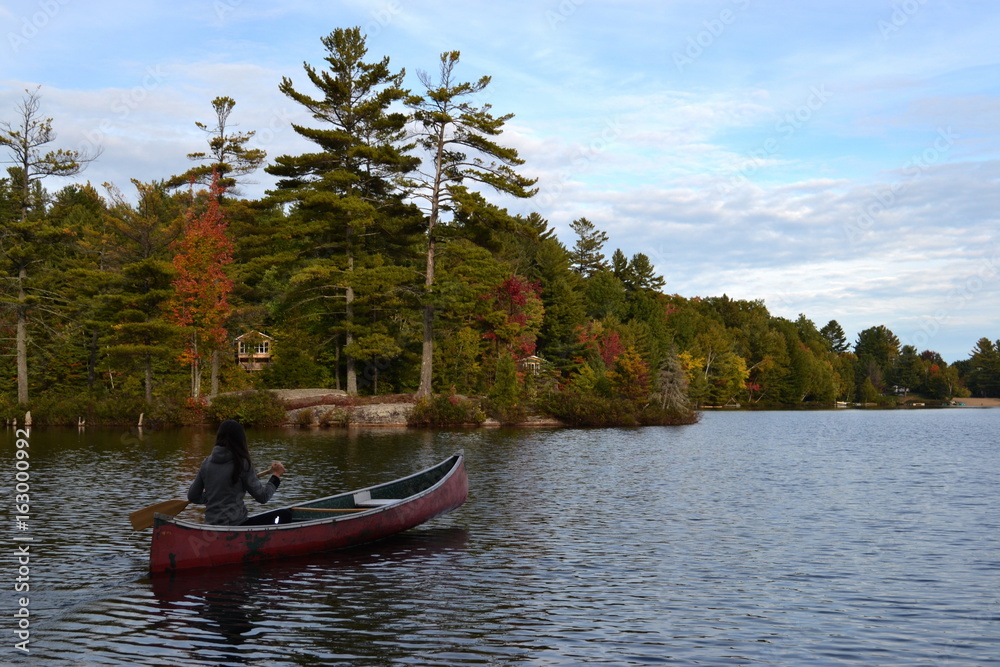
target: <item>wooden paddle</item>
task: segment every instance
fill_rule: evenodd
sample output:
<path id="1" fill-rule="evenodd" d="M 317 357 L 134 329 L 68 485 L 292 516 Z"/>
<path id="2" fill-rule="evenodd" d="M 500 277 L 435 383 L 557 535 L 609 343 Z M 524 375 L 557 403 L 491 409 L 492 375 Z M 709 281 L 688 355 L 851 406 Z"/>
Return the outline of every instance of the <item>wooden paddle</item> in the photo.
<path id="1" fill-rule="evenodd" d="M 171 516 L 175 516 L 185 509 L 190 502 L 186 500 L 175 499 L 176 500 L 163 501 L 133 512 L 129 516 L 130 521 L 134 530 L 143 530 L 152 526 L 154 522 L 154 515 L 158 513 Z M 270 473 L 271 469 L 270 467 L 257 473 L 257 477 L 262 477 Z"/>

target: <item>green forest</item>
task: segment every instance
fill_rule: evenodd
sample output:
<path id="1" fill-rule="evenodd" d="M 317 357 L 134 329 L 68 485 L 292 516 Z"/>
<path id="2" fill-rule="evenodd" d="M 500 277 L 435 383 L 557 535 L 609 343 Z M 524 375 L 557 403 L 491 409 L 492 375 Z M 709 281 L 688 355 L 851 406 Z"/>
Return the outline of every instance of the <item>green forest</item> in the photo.
<path id="1" fill-rule="evenodd" d="M 313 149 L 301 155 L 269 156 L 254 144 L 254 131 L 237 131 L 237 100 L 217 96 L 196 125 L 205 133 L 205 151 L 189 154 L 191 169 L 151 182 L 53 187 L 59 176 L 75 176 L 101 156 L 65 149 L 57 140 L 58 120 L 45 117 L 39 90 L 28 90 L 17 108 L 0 112 L 0 144 L 10 165 L 0 183 L 0 336 L 0 416 L 9 420 L 30 408 L 37 424 L 132 423 L 138 414 L 167 425 L 211 418 L 206 397 L 251 389 L 324 387 L 346 391 L 349 396 L 406 395 L 419 402 L 425 423 L 469 421 L 487 413 L 508 424 L 539 413 L 580 425 L 685 423 L 707 406 L 786 407 L 851 403 L 894 405 L 905 395 L 944 402 L 963 396 L 1000 396 L 1000 340 L 979 339 L 966 360 L 949 365 L 936 352 L 903 345 L 887 327 L 875 323 L 850 342 L 836 320 L 817 325 L 804 314 L 794 321 L 771 315 L 763 302 L 673 295 L 646 255 L 613 250 L 608 235 L 584 217 L 570 222 L 575 239 L 558 239 L 548 221 L 536 213 L 512 215 L 496 202 L 532 198 L 537 183 L 520 172 L 524 162 L 502 137 L 510 117 L 482 100 L 491 78 L 463 81 L 458 51 L 443 53 L 432 73 L 418 72 L 418 89 L 404 88 L 405 71 L 368 55 L 365 38 L 357 28 L 335 30 L 323 39 L 325 60 L 281 81 L 280 92 L 309 112 L 310 124 L 291 126 Z M 241 196 L 241 185 L 260 170 L 276 178 L 276 185 L 258 200 Z M 270 356 L 251 371 L 240 352 Z"/>

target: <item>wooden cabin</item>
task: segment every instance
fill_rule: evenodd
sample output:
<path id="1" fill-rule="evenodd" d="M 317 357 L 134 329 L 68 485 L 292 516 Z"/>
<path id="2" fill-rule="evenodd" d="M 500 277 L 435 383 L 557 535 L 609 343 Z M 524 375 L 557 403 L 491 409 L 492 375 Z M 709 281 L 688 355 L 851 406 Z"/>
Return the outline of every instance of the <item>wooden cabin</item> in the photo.
<path id="1" fill-rule="evenodd" d="M 240 367 L 248 371 L 258 371 L 267 367 L 271 362 L 273 351 L 273 338 L 258 331 L 249 331 L 235 339 L 237 362 Z"/>
<path id="2" fill-rule="evenodd" d="M 541 371 L 544 360 L 540 357 L 535 355 L 531 355 L 526 357 L 522 358 L 517 361 L 517 367 L 519 371 L 526 373 L 530 373 L 537 376 Z"/>

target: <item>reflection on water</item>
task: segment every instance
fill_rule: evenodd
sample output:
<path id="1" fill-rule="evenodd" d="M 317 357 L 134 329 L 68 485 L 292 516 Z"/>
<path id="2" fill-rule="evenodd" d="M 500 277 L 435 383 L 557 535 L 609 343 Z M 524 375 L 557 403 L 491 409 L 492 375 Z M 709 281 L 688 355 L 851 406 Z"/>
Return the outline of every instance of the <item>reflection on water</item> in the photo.
<path id="1" fill-rule="evenodd" d="M 268 610 L 276 604 L 294 606 L 300 614 L 307 613 L 317 622 L 343 624 L 357 616 L 352 596 L 344 593 L 350 590 L 361 596 L 370 595 L 371 578 L 366 575 L 366 569 L 404 563 L 408 567 L 432 567 L 434 560 L 463 549 L 468 539 L 467 531 L 459 528 L 423 528 L 396 536 L 375 545 L 332 553 L 286 559 L 277 562 L 207 571 L 181 572 L 148 578 L 158 611 L 163 618 L 177 620 L 185 633 L 195 627 L 203 636 L 203 641 L 227 645 L 240 645 L 268 622 Z"/>
<path id="2" fill-rule="evenodd" d="M 983 664 L 1000 656 L 1000 522 L 997 518 L 1000 410 L 911 412 L 709 413 L 700 424 L 685 427 L 592 431 L 270 431 L 249 433 L 256 461 L 284 460 L 290 471 L 273 502 L 285 505 L 401 477 L 464 449 L 470 481 L 470 498 L 461 509 L 394 538 L 356 549 L 236 568 L 151 577 L 146 572 L 149 534 L 130 531 L 126 514 L 135 508 L 182 494 L 211 444 L 210 431 L 191 429 L 164 433 L 36 432 L 32 434 L 32 480 L 38 560 L 32 571 L 33 639 L 29 664 L 267 665 L 506 664 L 813 664 L 846 661 L 868 664 Z"/>

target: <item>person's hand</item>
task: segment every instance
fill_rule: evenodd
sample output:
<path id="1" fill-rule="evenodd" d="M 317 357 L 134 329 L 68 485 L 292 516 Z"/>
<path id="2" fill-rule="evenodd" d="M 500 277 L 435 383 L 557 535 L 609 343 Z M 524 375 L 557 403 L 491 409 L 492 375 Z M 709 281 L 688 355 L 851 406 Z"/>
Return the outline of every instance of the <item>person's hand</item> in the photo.
<path id="1" fill-rule="evenodd" d="M 278 461 L 274 461 L 271 466 L 271 474 L 279 478 L 281 478 L 285 471 L 285 469 L 282 463 Z"/>

